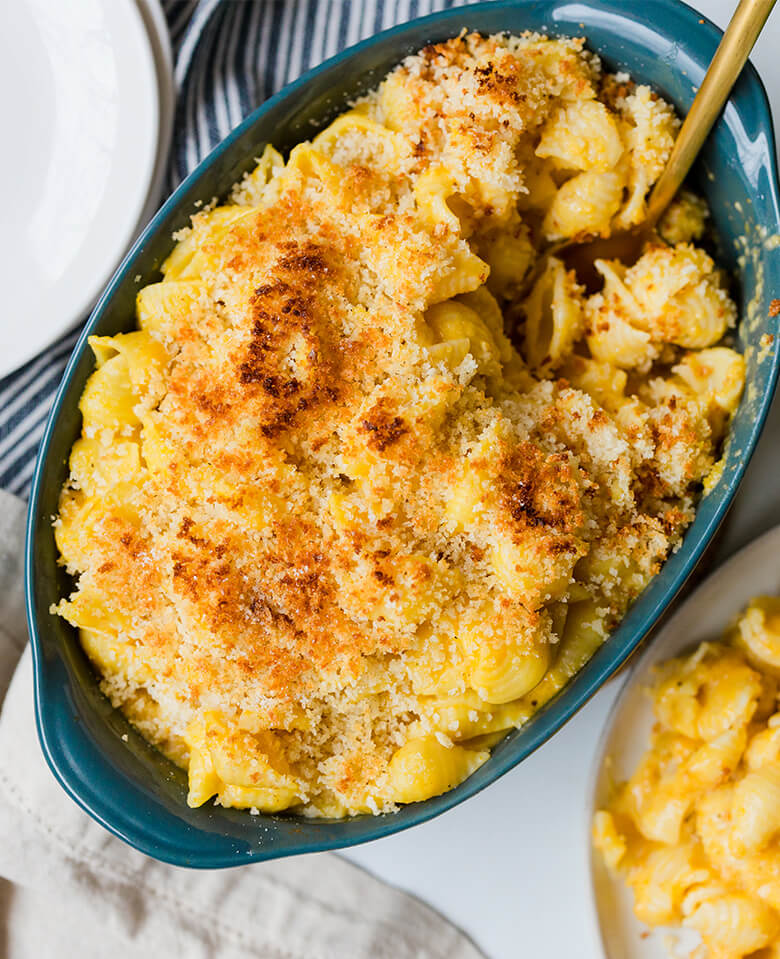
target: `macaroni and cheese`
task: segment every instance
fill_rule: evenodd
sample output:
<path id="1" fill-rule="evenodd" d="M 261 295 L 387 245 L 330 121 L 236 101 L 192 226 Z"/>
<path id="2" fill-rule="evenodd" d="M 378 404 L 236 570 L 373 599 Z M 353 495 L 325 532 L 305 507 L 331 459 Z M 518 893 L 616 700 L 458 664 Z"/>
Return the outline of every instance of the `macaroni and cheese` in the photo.
<path id="1" fill-rule="evenodd" d="M 629 781 L 619 786 L 607 809 L 597 812 L 594 823 L 594 841 L 609 866 L 622 874 L 633 891 L 636 917 L 650 925 L 681 925 L 700 933 L 703 946 L 695 954 L 715 959 L 740 959 L 745 956 L 773 957 L 780 953 L 780 714 L 777 710 L 777 681 L 780 676 L 780 598 L 760 597 L 752 601 L 721 644 L 703 642 L 694 653 L 664 663 L 653 693 L 656 722 L 649 749 Z"/>
<path id="2" fill-rule="evenodd" d="M 592 654 L 680 540 L 742 390 L 743 360 L 720 342 L 736 311 L 711 257 L 695 246 L 706 212 L 696 199 L 682 197 L 667 222 L 671 244 L 653 243 L 633 267 L 601 261 L 605 289 L 591 297 L 555 258 L 527 294 L 522 284 L 541 248 L 553 240 L 638 222 L 679 127 L 672 109 L 648 88 L 606 73 L 582 40 L 464 34 L 406 59 L 371 93 L 285 159 L 270 145 L 225 203 L 195 214 L 162 267 L 162 279 L 138 292 L 136 331 L 90 340 L 97 362 L 80 401 L 83 423 L 55 524 L 58 548 L 76 587 L 54 610 L 75 626 L 112 702 L 189 774 L 189 802 L 328 816 L 383 812 L 448 791 L 485 762 L 493 744 L 552 697 Z"/>

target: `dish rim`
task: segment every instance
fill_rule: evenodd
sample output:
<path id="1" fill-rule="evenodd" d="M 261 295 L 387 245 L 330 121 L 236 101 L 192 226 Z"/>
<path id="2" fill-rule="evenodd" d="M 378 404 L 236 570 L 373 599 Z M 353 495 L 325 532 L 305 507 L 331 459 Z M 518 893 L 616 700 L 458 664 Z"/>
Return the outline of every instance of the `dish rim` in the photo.
<path id="1" fill-rule="evenodd" d="M 102 812 L 110 805 L 103 796 L 100 802 L 86 800 L 69 778 L 72 771 L 62 760 L 58 744 L 48 731 L 44 700 L 46 667 L 35 608 L 35 527 L 42 486 L 48 473 L 50 445 L 88 339 L 117 290 L 143 254 L 146 240 L 155 235 L 163 222 L 202 175 L 223 157 L 240 137 L 284 100 L 291 100 L 319 75 L 356 57 L 361 51 L 422 26 L 435 28 L 439 23 L 480 11 L 513 11 L 532 4 L 533 0 L 488 1 L 461 8 L 447 9 L 394 26 L 342 51 L 302 75 L 256 108 L 196 167 L 165 202 L 130 249 L 100 297 L 75 346 L 52 405 L 41 442 L 34 473 L 28 513 L 25 570 L 26 607 L 33 654 L 36 726 L 46 761 L 63 788 L 88 813 L 110 831 L 143 852 L 169 863 L 206 868 L 233 865 L 307 852 L 346 847 L 385 836 L 426 821 L 475 795 L 526 758 L 570 720 L 602 685 L 634 653 L 678 593 L 700 559 L 729 508 L 754 451 L 774 394 L 780 367 L 780 353 L 774 353 L 770 372 L 736 470 L 720 493 L 707 524 L 698 531 L 698 539 L 690 544 L 684 561 L 660 596 L 656 597 L 620 647 L 608 649 L 607 642 L 537 717 L 536 725 L 528 727 L 522 749 L 494 754 L 490 779 L 481 783 L 472 777 L 456 789 L 422 803 L 404 807 L 408 812 L 403 820 L 398 813 L 383 816 L 321 821 L 322 835 L 295 848 L 251 847 L 245 852 L 204 855 L 192 862 L 182 850 L 173 853 L 168 842 L 161 847 L 154 832 L 120 824 Z M 768 198 L 776 211 L 780 210 L 777 160 L 771 110 L 766 91 L 755 68 L 749 63 L 746 70 L 755 89 L 756 102 L 768 140 L 769 168 Z M 713 43 L 721 35 L 717 27 L 682 0 L 660 0 L 667 9 L 694 18 L 714 32 Z M 328 835 L 327 825 L 361 822 L 368 818 L 370 825 L 347 835 Z M 591 12 L 606 8 L 624 13 L 618 0 L 598 0 L 587 4 Z M 109 753 L 101 752 L 104 763 L 117 767 Z M 566 693 L 566 700 L 556 708 L 554 704 Z M 556 23 L 550 15 L 552 34 Z M 660 27 L 655 32 L 666 35 Z"/>

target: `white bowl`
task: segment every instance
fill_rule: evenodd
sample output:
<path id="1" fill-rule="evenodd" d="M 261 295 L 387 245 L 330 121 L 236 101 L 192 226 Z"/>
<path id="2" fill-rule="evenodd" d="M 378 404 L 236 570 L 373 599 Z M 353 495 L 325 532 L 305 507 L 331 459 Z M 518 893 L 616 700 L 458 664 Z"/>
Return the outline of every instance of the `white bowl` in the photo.
<path id="1" fill-rule="evenodd" d="M 655 666 L 706 640 L 719 640 L 730 622 L 755 596 L 780 592 L 780 525 L 745 547 L 716 570 L 695 590 L 637 658 L 610 712 L 595 755 L 587 808 L 586 833 L 589 853 L 593 907 L 601 943 L 606 959 L 670 959 L 664 940 L 671 934 L 678 939 L 677 953 L 685 956 L 699 941 L 696 935 L 678 928 L 659 928 L 650 930 L 634 917 L 632 894 L 622 880 L 610 874 L 592 844 L 590 830 L 594 812 L 606 804 L 611 784 L 629 779 L 647 748 L 654 719 L 649 689 L 653 682 Z"/>

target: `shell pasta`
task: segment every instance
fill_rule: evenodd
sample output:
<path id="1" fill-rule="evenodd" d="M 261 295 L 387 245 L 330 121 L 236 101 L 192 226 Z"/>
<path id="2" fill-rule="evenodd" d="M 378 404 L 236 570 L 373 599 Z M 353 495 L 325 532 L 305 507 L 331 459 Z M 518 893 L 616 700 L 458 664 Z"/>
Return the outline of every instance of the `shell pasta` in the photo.
<path id="1" fill-rule="evenodd" d="M 594 841 L 610 867 L 622 874 L 633 891 L 636 916 L 648 925 L 683 926 L 700 933 L 702 944 L 694 955 L 716 959 L 774 956 L 780 951 L 780 718 L 777 708 L 780 649 L 780 599 L 758 596 L 728 632 L 724 644 L 703 643 L 692 653 L 662 665 L 653 694 L 656 723 L 649 749 L 628 782 L 619 785 L 608 807 L 596 813 L 593 829 Z"/>
<path id="2" fill-rule="evenodd" d="M 720 340 L 737 319 L 722 276 L 709 256 L 694 245 L 707 213 L 699 201 L 682 197 L 670 214 L 670 241 L 651 244 L 633 267 L 603 262 L 604 291 L 592 296 L 554 259 L 528 292 L 523 284 L 541 250 L 552 240 L 639 222 L 647 193 L 670 151 L 678 124 L 671 108 L 647 88 L 608 74 L 580 39 L 465 34 L 412 56 L 328 127 L 284 156 L 269 145 L 224 203 L 201 210 L 178 236 L 158 281 L 139 290 L 134 332 L 90 339 L 96 362 L 80 402 L 84 431 L 73 447 L 54 532 L 74 589 L 52 610 L 73 624 L 111 702 L 189 775 L 189 802 L 327 817 L 388 812 L 453 788 L 485 763 L 495 742 L 552 698 L 602 643 L 684 534 L 742 392 L 743 358 Z"/>

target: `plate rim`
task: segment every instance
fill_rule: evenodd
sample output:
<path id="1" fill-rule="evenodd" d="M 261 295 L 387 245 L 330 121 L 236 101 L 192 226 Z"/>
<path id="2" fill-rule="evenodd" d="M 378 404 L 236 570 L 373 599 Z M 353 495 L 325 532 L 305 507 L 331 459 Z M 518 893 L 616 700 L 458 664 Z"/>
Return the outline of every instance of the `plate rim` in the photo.
<path id="1" fill-rule="evenodd" d="M 138 9 L 149 39 L 158 83 L 158 134 L 156 158 L 151 177 L 147 196 L 134 230 L 133 241 L 138 236 L 159 207 L 164 196 L 164 184 L 173 141 L 176 100 L 176 91 L 174 75 L 174 61 L 170 35 L 161 0 L 134 0 Z"/>

